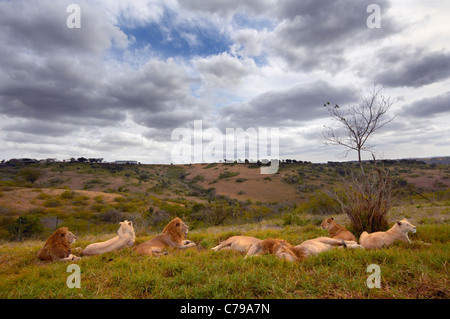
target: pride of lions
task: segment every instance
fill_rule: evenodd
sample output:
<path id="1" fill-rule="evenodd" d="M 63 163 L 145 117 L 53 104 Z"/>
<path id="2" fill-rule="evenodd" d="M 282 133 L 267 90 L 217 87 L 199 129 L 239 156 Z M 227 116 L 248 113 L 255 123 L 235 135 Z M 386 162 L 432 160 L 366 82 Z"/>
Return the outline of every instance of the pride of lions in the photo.
<path id="1" fill-rule="evenodd" d="M 408 232 L 415 233 L 417 228 L 406 219 L 398 221 L 386 232 L 362 233 L 358 243 L 354 235 L 344 227 L 335 222 L 333 218 L 327 218 L 322 222 L 321 227 L 328 230 L 330 237 L 320 237 L 307 240 L 298 245 L 294 246 L 282 239 L 260 239 L 248 236 L 232 236 L 211 249 L 217 251 L 224 249 L 230 249 L 247 254 L 244 258 L 266 254 L 273 254 L 278 258 L 290 261 L 299 261 L 316 254 L 335 248 L 362 249 L 376 249 L 388 246 L 397 240 L 411 243 L 408 236 Z M 166 248 L 171 247 L 179 249 L 184 249 L 197 246 L 194 242 L 186 239 L 189 228 L 181 219 L 177 217 L 167 224 L 161 234 L 133 248 L 137 254 L 152 255 L 158 255 L 167 254 Z M 72 254 L 71 244 L 78 238 L 65 227 L 61 227 L 54 232 L 39 251 L 37 256 L 40 260 L 61 261 L 77 261 L 82 259 Z M 135 246 L 135 235 L 132 222 L 125 220 L 119 224 L 118 236 L 106 241 L 91 244 L 81 251 L 83 256 L 97 255 L 125 248 Z"/>

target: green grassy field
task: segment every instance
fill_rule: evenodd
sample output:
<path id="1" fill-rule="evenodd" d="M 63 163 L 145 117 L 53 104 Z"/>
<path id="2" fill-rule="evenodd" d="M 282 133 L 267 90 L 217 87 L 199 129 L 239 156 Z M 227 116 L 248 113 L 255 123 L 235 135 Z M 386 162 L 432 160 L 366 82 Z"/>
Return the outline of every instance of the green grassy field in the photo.
<path id="1" fill-rule="evenodd" d="M 448 265 L 450 258 L 450 225 L 432 216 L 424 220 L 420 212 L 411 209 L 411 221 L 416 223 L 418 233 L 409 235 L 414 244 L 397 243 L 390 247 L 378 250 L 333 250 L 310 258 L 302 262 L 294 263 L 279 260 L 269 255 L 247 259 L 242 254 L 231 251 L 214 252 L 210 249 L 220 241 L 232 235 L 243 234 L 264 238 L 283 238 L 295 245 L 309 238 L 326 235 L 326 231 L 313 224 L 298 226 L 283 226 L 282 220 L 271 220 L 245 225 L 199 229 L 189 233 L 189 239 L 197 242 L 197 248 L 184 251 L 170 251 L 168 255 L 157 257 L 138 256 L 131 248 L 98 256 L 83 257 L 77 264 L 81 271 L 80 282 L 82 288 L 68 288 L 66 282 L 71 273 L 66 270 L 71 263 L 58 262 L 54 263 L 42 262 L 36 258 L 37 251 L 43 246 L 44 241 L 5 242 L 0 245 L 0 298 L 71 298 L 192 298 L 197 299 L 234 298 L 272 298 L 276 299 L 319 298 L 449 298 Z M 365 283 L 370 274 L 366 270 L 370 264 L 379 265 L 381 270 L 381 287 L 369 289 Z M 97 239 L 92 236 L 88 236 L 75 243 L 72 247 L 84 247 Z M 155 235 L 137 237 L 137 244 Z M 448 208 L 437 214 L 448 216 Z M 102 235 L 101 241 L 115 235 Z M 433 244 L 428 246 L 417 241 Z M 433 210 L 429 205 L 428 211 Z"/>
<path id="2" fill-rule="evenodd" d="M 335 165 L 303 163 L 282 166 L 279 174 L 263 179 L 256 170 L 243 164 L 231 166 L 221 164 L 176 166 L 103 166 L 84 164 L 60 164 L 35 166 L 46 174 L 34 183 L 22 181 L 18 176 L 22 168 L 4 167 L 0 169 L 0 299 L 24 298 L 103 299 L 110 298 L 201 299 L 238 298 L 261 299 L 350 298 L 436 298 L 447 299 L 450 295 L 448 268 L 450 257 L 450 210 L 449 169 L 447 165 L 393 165 L 390 169 L 395 181 L 395 199 L 388 216 L 390 224 L 405 217 L 417 226 L 417 233 L 409 235 L 414 244 L 396 243 L 390 247 L 374 251 L 364 250 L 333 250 L 297 263 L 284 262 L 268 255 L 243 260 L 245 255 L 231 251 L 214 252 L 210 249 L 231 235 L 248 235 L 260 238 L 282 238 L 295 245 L 305 240 L 328 235 L 319 226 L 323 218 L 333 216 L 338 223 L 346 225 L 349 221 L 345 215 L 334 214 L 335 208 L 322 190 L 337 184 L 339 175 L 344 168 L 356 168 L 349 164 Z M 48 236 L 58 227 L 66 226 L 80 238 L 73 246 L 84 248 L 89 244 L 115 237 L 119 220 L 133 220 L 138 244 L 157 235 L 168 221 L 176 216 L 182 217 L 191 228 L 188 238 L 196 242 L 198 247 L 184 251 L 171 250 L 168 255 L 157 257 L 139 256 L 130 248 L 98 256 L 83 257 L 77 264 L 80 270 L 80 288 L 68 288 L 66 279 L 73 274 L 66 269 L 71 263 L 39 261 L 36 256 Z M 44 228 L 20 239 L 13 231 L 19 216 L 38 221 Z M 370 274 L 366 269 L 373 263 L 381 268 L 381 288 L 368 288 L 366 282 Z M 218 178 L 230 168 L 240 175 Z M 414 186 L 420 193 L 409 193 L 407 186 Z M 266 199 L 268 193 L 277 197 L 277 202 Z M 241 196 L 236 193 L 243 188 L 247 193 Z M 289 195 L 297 201 L 289 201 Z"/>

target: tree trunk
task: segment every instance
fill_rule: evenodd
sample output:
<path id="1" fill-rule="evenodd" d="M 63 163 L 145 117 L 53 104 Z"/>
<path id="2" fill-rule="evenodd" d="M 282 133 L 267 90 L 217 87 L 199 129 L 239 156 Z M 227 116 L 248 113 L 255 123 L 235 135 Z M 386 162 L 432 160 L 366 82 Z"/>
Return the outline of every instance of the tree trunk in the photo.
<path id="1" fill-rule="evenodd" d="M 357 150 L 358 154 L 358 160 L 360 168 L 362 173 L 364 173 L 364 170 L 362 165 L 361 154 L 361 150 L 359 149 Z"/>

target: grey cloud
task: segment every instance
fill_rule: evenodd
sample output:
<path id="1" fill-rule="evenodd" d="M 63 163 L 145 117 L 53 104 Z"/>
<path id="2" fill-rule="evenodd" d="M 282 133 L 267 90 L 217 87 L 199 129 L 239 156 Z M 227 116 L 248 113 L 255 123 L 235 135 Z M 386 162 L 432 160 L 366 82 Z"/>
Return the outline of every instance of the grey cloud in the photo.
<path id="1" fill-rule="evenodd" d="M 142 69 L 134 71 L 126 72 L 112 79 L 111 84 L 108 89 L 108 94 L 111 98 L 115 99 L 117 107 L 122 107 L 130 113 L 131 117 L 136 123 L 152 128 L 174 128 L 179 127 L 187 122 L 204 117 L 209 110 L 209 107 L 199 100 L 192 97 L 190 93 L 190 86 L 193 80 L 186 75 L 182 68 L 175 64 L 172 60 L 166 62 L 158 61 L 150 61 Z"/>
<path id="2" fill-rule="evenodd" d="M 285 90 L 271 91 L 260 95 L 248 102 L 242 104 L 227 106 L 221 109 L 222 121 L 224 125 L 228 125 L 240 127 L 249 126 L 255 127 L 262 126 L 266 127 L 287 126 L 298 126 L 300 123 L 328 116 L 322 105 L 328 101 L 333 101 L 333 103 L 344 104 L 357 101 L 358 97 L 357 91 L 351 88 L 333 86 L 323 81 L 316 81 L 316 82 L 305 84 L 300 84 Z"/>
<path id="3" fill-rule="evenodd" d="M 84 2 L 80 2 L 82 24 L 80 29 L 68 29 L 66 22 L 70 14 L 66 12 L 67 7 L 72 1 L 50 1 L 37 0 L 32 2 L 18 1 L 9 1 L 0 3 L 0 10 L 2 17 L 0 25 L 7 33 L 4 44 L 12 46 L 24 46 L 31 50 L 44 54 L 55 52 L 70 54 L 91 53 L 100 53 L 105 49 L 115 45 L 122 47 L 126 46 L 128 41 L 127 36 L 118 28 L 112 25 L 102 11 Z"/>
<path id="4" fill-rule="evenodd" d="M 99 63 L 102 51 L 111 47 L 111 39 L 125 35 L 117 29 L 96 9 L 82 2 L 82 29 L 68 29 L 66 23 L 67 15 L 66 8 L 70 1 L 49 2 L 45 1 L 36 1 L 31 3 L 14 1 L 0 3 L 0 11 L 3 17 L 0 21 L 0 38 L 3 44 L 0 49 L 0 112 L 7 116 L 83 125 L 103 125 L 126 118 L 117 110 L 110 110 L 111 100 L 104 93 L 102 82 L 105 71 Z"/>
<path id="5" fill-rule="evenodd" d="M 430 118 L 438 116 L 441 116 L 445 114 L 450 115 L 450 91 L 444 94 L 437 96 L 429 98 L 425 98 L 417 101 L 403 108 L 401 112 L 401 115 L 408 118 L 413 117 L 422 119 L 426 118 Z"/>
<path id="6" fill-rule="evenodd" d="M 116 102 L 123 107 L 131 109 L 141 108 L 148 111 L 160 111 L 169 109 L 173 109 L 177 102 L 185 98 L 189 92 L 189 78 L 184 74 L 183 70 L 172 61 L 165 62 L 159 61 L 149 61 L 145 66 L 138 70 L 133 70 L 120 74 L 116 76 L 112 75 L 110 81 L 107 94 L 118 101 Z"/>
<path id="7" fill-rule="evenodd" d="M 68 125 L 57 123 L 52 123 L 50 126 L 47 121 L 35 120 L 20 120 L 20 121 L 2 126 L 2 130 L 7 131 L 21 132 L 36 135 L 43 136 L 60 137 L 65 136 L 71 133 L 77 129 L 77 127 L 72 125 Z"/>
<path id="8" fill-rule="evenodd" d="M 345 56 L 346 52 L 362 45 L 373 44 L 377 41 L 400 31 L 401 27 L 397 25 L 388 12 L 390 6 L 388 1 L 376 1 L 382 11 L 382 27 L 378 29 L 368 29 L 366 22 L 370 13 L 366 12 L 367 6 L 375 2 L 371 0 L 362 1 L 358 0 L 334 1 L 296 1 L 292 0 L 283 2 L 278 6 L 276 12 L 281 22 L 274 31 L 272 35 L 271 48 L 278 55 L 285 58 L 291 68 L 296 70 L 311 71 L 315 69 L 324 69 L 332 72 L 342 69 L 348 62 Z"/>
<path id="9" fill-rule="evenodd" d="M 179 110 L 185 108 L 194 112 L 199 118 L 204 110 L 204 105 L 198 109 L 197 102 L 190 94 L 190 84 L 192 80 L 186 76 L 185 71 L 172 60 L 165 61 L 151 60 L 137 70 L 122 68 L 105 64 L 103 55 L 112 45 L 111 41 L 123 39 L 121 31 L 115 27 L 96 9 L 83 2 L 81 6 L 82 12 L 82 22 L 81 29 L 66 29 L 66 1 L 56 2 L 54 6 L 47 1 L 35 1 L 32 5 L 20 2 L 0 3 L 0 11 L 3 15 L 0 24 L 0 38 L 5 45 L 0 46 L 0 112 L 4 115 L 13 118 L 22 118 L 49 123 L 48 133 L 43 132 L 43 126 L 32 125 L 15 129 L 31 133 L 35 128 L 37 134 L 46 134 L 59 133 L 51 127 L 55 122 L 66 127 L 58 134 L 65 134 L 71 126 L 76 131 L 79 127 L 100 126 L 116 126 L 125 120 L 128 113 L 135 122 L 151 127 L 160 127 L 170 123 L 178 126 L 188 119 L 172 116 Z"/>
<path id="10" fill-rule="evenodd" d="M 426 52 L 422 49 L 409 50 L 406 48 L 402 49 L 396 48 L 396 50 L 380 52 L 380 62 L 382 71 L 375 76 L 374 81 L 390 87 L 419 87 L 444 80 L 450 77 L 450 54 L 444 51 L 438 52 Z"/>
<path id="11" fill-rule="evenodd" d="M 205 85 L 210 86 L 216 85 L 222 88 L 236 86 L 240 84 L 243 79 L 255 69 L 255 65 L 251 59 L 242 60 L 225 53 L 222 54 L 205 58 L 199 58 L 192 62 L 198 71 L 200 71 L 202 76 L 203 76 Z"/>
<path id="12" fill-rule="evenodd" d="M 210 0 L 206 1 L 202 0 L 193 0 L 189 1 L 181 1 L 179 2 L 181 6 L 189 10 L 211 14 L 219 15 L 228 18 L 232 17 L 239 9 L 248 11 L 250 13 L 258 14 L 263 13 L 267 13 L 273 6 L 273 2 L 269 0 L 248 0 L 244 1 L 238 0 Z"/>

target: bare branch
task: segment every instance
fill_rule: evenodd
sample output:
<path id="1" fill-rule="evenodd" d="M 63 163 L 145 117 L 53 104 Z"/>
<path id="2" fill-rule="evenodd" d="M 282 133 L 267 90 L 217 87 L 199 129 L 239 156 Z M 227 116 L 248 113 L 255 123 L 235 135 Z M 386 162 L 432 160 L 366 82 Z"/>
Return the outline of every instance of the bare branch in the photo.
<path id="1" fill-rule="evenodd" d="M 369 97 L 362 97 L 360 105 L 354 105 L 346 109 L 341 108 L 337 104 L 333 106 L 329 103 L 324 104 L 327 109 L 331 118 L 336 122 L 336 128 L 328 127 L 328 131 L 321 133 L 326 145 L 331 145 L 342 146 L 348 148 L 347 155 L 349 150 L 357 150 L 359 163 L 362 171 L 361 151 L 370 151 L 374 146 L 368 143 L 372 135 L 380 130 L 386 125 L 392 121 L 396 117 L 386 117 L 387 112 L 389 111 L 394 103 L 390 98 L 386 98 L 381 95 L 382 87 L 374 86 L 373 90 L 369 92 Z M 345 134 L 340 133 L 345 132 Z"/>

